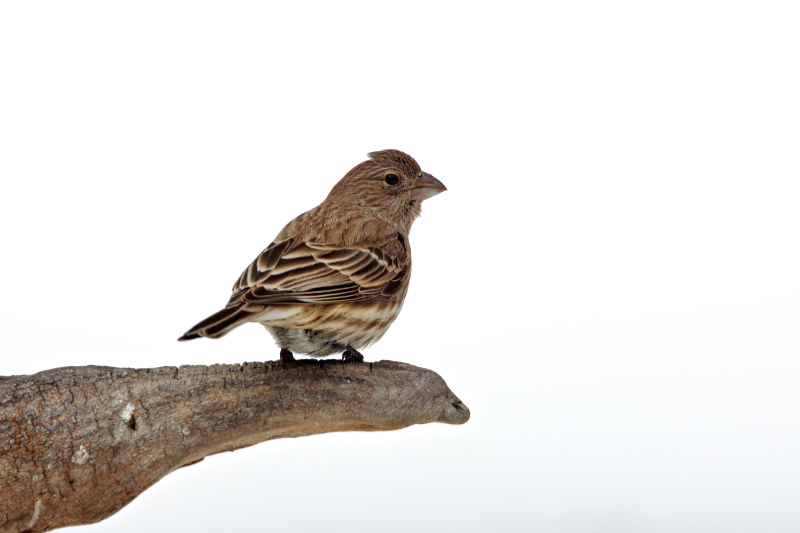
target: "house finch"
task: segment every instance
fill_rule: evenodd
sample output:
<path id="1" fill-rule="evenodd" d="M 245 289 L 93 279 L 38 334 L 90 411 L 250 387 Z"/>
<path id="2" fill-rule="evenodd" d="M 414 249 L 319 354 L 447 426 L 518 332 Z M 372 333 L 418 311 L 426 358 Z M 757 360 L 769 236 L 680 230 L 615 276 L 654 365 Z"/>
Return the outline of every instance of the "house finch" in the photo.
<path id="1" fill-rule="evenodd" d="M 293 360 L 293 351 L 321 358 L 341 351 L 345 360 L 363 361 L 363 356 L 357 351 L 381 339 L 398 315 L 408 290 L 411 271 L 411 253 L 408 235 L 413 222 L 420 214 L 422 201 L 446 190 L 445 186 L 430 174 L 423 172 L 413 158 L 399 150 L 384 150 L 368 154 L 370 159 L 354 167 L 334 187 L 322 204 L 292 220 L 241 275 L 233 287 L 233 293 L 225 308 L 194 326 L 179 341 L 203 337 L 219 338 L 245 322 L 258 322 L 265 326 L 281 349 L 281 360 Z"/>

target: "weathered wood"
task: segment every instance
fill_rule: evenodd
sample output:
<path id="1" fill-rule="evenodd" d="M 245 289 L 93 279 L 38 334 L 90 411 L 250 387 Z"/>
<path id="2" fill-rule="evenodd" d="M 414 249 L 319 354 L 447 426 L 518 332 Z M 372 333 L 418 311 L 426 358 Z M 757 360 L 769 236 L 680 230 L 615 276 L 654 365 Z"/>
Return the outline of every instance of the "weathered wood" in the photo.
<path id="1" fill-rule="evenodd" d="M 469 410 L 449 389 L 438 373 L 398 362 L 359 363 L 305 360 L 296 362 L 247 363 L 243 365 L 188 366 L 147 369 L 126 369 L 96 366 L 59 368 L 28 376 L 0 377 L 0 532 L 44 531 L 66 526 L 93 523 L 109 517 L 158 480 L 178 468 L 192 464 L 211 454 L 234 450 L 268 440 L 337 431 L 366 431 L 391 430 L 429 422 L 461 424 L 469 420 Z"/>

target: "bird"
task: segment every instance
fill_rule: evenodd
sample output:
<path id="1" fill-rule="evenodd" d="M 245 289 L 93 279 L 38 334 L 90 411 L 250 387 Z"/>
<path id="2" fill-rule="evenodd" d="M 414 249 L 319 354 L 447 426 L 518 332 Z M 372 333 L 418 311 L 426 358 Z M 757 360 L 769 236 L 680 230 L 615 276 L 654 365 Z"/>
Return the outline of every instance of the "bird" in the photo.
<path id="1" fill-rule="evenodd" d="M 412 266 L 409 233 L 413 222 L 421 215 L 421 202 L 447 190 L 442 182 L 423 170 L 413 157 L 399 150 L 388 149 L 369 153 L 367 160 L 355 166 L 335 184 L 323 202 L 289 222 L 244 271 L 234 285 L 227 306 L 189 329 L 178 341 L 185 341 L 202 337 L 220 338 L 246 322 L 256 322 L 266 327 L 280 349 L 280 361 L 294 361 L 294 354 L 299 353 L 318 358 L 341 353 L 343 361 L 364 362 L 360 351 L 381 339 L 398 316 L 408 292 Z"/>

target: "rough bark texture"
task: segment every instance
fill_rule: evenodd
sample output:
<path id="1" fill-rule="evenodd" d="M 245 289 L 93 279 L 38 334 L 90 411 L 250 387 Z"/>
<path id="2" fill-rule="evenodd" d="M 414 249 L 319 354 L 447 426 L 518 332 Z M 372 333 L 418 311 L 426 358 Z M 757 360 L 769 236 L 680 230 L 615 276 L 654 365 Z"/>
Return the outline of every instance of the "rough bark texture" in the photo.
<path id="1" fill-rule="evenodd" d="M 203 459 L 207 455 L 234 450 L 268 440 L 337 431 L 364 431 L 391 430 L 429 422 L 461 424 L 469 420 L 469 410 L 449 389 L 438 373 L 397 362 L 351 363 L 306 360 L 286 363 L 276 362 L 229 365 L 167 367 L 151 369 L 125 369 L 93 366 L 59 368 L 28 376 L 0 377 L 0 532 L 44 531 L 65 526 L 93 523 L 110 516 L 168 473 Z"/>

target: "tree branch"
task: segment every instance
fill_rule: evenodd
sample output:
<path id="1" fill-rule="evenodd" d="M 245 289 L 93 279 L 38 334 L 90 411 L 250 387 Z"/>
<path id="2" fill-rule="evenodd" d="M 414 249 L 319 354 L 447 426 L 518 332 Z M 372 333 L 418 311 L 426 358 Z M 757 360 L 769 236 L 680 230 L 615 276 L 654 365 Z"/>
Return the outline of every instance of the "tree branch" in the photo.
<path id="1" fill-rule="evenodd" d="M 164 476 L 181 467 L 201 461 L 205 456 L 238 449 L 268 440 L 338 431 L 382 431 L 431 422 L 462 424 L 469 420 L 469 409 L 451 392 L 439 374 L 407 364 L 387 361 L 360 364 L 331 361 L 302 360 L 295 362 L 246 363 L 242 365 L 188 366 L 147 369 L 126 369 L 96 366 L 59 368 L 28 376 L 0 377 L 0 532 L 44 531 L 66 526 L 94 523 L 112 515 Z"/>

